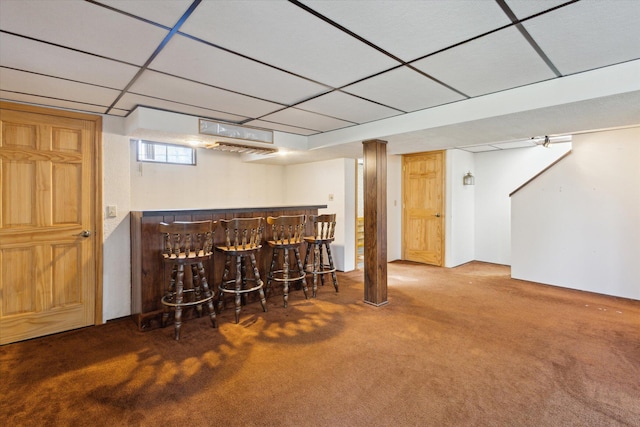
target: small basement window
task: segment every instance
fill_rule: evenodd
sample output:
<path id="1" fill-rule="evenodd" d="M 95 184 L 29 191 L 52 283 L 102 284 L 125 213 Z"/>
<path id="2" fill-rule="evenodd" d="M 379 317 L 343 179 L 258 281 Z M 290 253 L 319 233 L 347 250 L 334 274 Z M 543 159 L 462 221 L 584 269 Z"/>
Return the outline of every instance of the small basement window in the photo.
<path id="1" fill-rule="evenodd" d="M 141 140 L 137 140 L 137 161 L 142 162 L 167 163 L 170 164 L 196 165 L 196 148 L 179 145 Z"/>

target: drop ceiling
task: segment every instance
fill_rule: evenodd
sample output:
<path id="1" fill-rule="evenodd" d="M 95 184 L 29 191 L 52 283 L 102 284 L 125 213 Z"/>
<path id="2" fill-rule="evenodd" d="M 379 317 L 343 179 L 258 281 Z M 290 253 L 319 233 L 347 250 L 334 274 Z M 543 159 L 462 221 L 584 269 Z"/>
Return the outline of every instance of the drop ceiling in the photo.
<path id="1" fill-rule="evenodd" d="M 141 107 L 299 135 L 308 140 L 315 159 L 356 155 L 362 150 L 357 130 L 389 141 L 391 153 L 401 153 L 485 144 L 500 147 L 536 135 L 640 124 L 640 91 L 635 87 L 543 105 L 502 111 L 490 117 L 465 117 L 403 128 L 396 125 L 404 119 L 425 118 L 473 105 L 527 88 L 545 87 L 557 95 L 566 83 L 611 67 L 638 63 L 640 56 L 640 0 L 433 0 L 429 1 L 295 0 L 88 0 L 1 0 L 0 5 L 0 99 L 122 117 Z"/>

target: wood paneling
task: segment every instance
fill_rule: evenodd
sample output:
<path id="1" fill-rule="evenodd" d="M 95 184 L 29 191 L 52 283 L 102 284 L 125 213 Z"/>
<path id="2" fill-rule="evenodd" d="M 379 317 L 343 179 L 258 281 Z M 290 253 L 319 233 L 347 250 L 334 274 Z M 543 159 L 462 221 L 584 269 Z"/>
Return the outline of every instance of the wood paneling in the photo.
<path id="1" fill-rule="evenodd" d="M 365 235 L 364 264 L 365 287 L 364 292 L 364 301 L 377 306 L 387 304 L 387 217 L 386 213 L 387 203 L 386 141 L 376 140 L 363 141 L 364 173 L 364 231 Z"/>

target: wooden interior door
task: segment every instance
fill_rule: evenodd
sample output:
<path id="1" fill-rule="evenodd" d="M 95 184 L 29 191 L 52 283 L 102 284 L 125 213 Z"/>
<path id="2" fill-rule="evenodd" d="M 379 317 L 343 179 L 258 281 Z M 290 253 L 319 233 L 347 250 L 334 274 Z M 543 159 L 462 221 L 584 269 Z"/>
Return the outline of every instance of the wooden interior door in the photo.
<path id="1" fill-rule="evenodd" d="M 8 343 L 100 323 L 101 309 L 96 310 L 96 293 L 100 283 L 101 223 L 99 211 L 101 195 L 99 177 L 98 151 L 101 128 L 101 117 L 85 115 L 7 103 L 0 103 L 0 344 Z"/>
<path id="2" fill-rule="evenodd" d="M 403 156 L 403 258 L 406 260 L 435 265 L 442 266 L 444 262 L 444 173 L 445 165 L 444 161 L 445 151 L 435 151 L 434 152 L 420 153 Z"/>

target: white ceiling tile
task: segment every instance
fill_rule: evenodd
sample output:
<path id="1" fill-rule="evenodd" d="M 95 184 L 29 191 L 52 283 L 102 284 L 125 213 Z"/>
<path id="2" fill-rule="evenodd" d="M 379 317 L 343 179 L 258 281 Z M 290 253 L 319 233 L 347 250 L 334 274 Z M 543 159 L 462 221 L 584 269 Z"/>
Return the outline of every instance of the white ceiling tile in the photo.
<path id="1" fill-rule="evenodd" d="M 481 145 L 477 146 L 455 147 L 469 152 L 476 153 L 480 152 L 495 151 L 500 149 L 490 145 Z"/>
<path id="2" fill-rule="evenodd" d="M 583 0 L 524 22 L 523 25 L 561 73 L 566 75 L 640 58 L 640 0 L 621 0 L 613 2 Z"/>
<path id="3" fill-rule="evenodd" d="M 366 4 L 358 0 L 339 1 L 325 0 L 302 0 L 305 4 L 381 48 L 404 60 L 409 61 L 506 25 L 511 22 L 495 1 L 437 1 L 389 0 Z"/>
<path id="4" fill-rule="evenodd" d="M 318 131 L 289 126 L 277 123 L 270 122 L 262 120 L 254 120 L 244 123 L 248 126 L 264 128 L 279 131 L 307 136 L 318 133 Z"/>
<path id="5" fill-rule="evenodd" d="M 102 106 L 109 106 L 116 98 L 120 92 L 112 89 L 45 76 L 4 68 L 0 68 L 0 90 L 4 90 L 14 92 L 18 92 L 29 95 L 34 95 L 68 101 L 73 101 Z"/>
<path id="6" fill-rule="evenodd" d="M 193 0 L 146 0 L 142 1 L 138 0 L 97 0 L 101 3 L 109 6 L 168 27 L 173 27 L 187 10 L 191 4 Z"/>
<path id="7" fill-rule="evenodd" d="M 508 6 L 516 16 L 517 18 L 521 20 L 536 14 L 550 9 L 567 2 L 567 0 L 538 0 L 534 1 L 530 0 L 504 0 Z"/>
<path id="8" fill-rule="evenodd" d="M 147 23 L 84 1 L 47 0 L 49 1 L 1 1 L 0 26 L 3 30 L 87 52 L 139 65 L 144 64 L 166 36 L 168 31 Z"/>
<path id="9" fill-rule="evenodd" d="M 556 77 L 552 71 L 515 27 L 509 27 L 447 50 L 413 63 L 415 67 L 470 96 L 477 96 L 524 85 Z"/>
<path id="10" fill-rule="evenodd" d="M 239 94 L 156 72 L 147 70 L 136 80 L 129 92 L 175 101 L 181 103 L 243 116 L 255 118 L 282 108 L 281 105 L 253 98 Z"/>
<path id="11" fill-rule="evenodd" d="M 428 78 L 417 72 L 406 67 L 402 67 L 346 87 L 342 90 L 403 111 L 410 112 L 464 99 L 461 95 Z"/>
<path id="12" fill-rule="evenodd" d="M 251 57 L 330 86 L 338 87 L 380 71 L 391 68 L 399 63 L 380 52 L 293 4 L 285 1 L 238 1 L 203 2 L 181 28 L 181 31 L 231 50 Z"/>
<path id="13" fill-rule="evenodd" d="M 64 109 L 101 114 L 105 113 L 106 107 L 86 103 L 74 102 L 63 100 L 44 97 L 11 92 L 0 90 L 0 100 L 38 105 L 42 106 L 59 108 Z"/>
<path id="14" fill-rule="evenodd" d="M 0 65 L 7 67 L 88 83 L 119 89 L 123 89 L 138 71 L 137 67 L 64 48 L 55 46 L 8 34 L 0 34 Z"/>
<path id="15" fill-rule="evenodd" d="M 134 109 L 138 106 L 142 106 L 177 112 L 201 117 L 215 119 L 223 121 L 236 122 L 241 122 L 247 119 L 247 117 L 229 114 L 225 112 L 218 111 L 194 106 L 141 95 L 126 93 L 114 107 L 129 111 Z"/>
<path id="16" fill-rule="evenodd" d="M 126 117 L 129 113 L 129 111 L 127 110 L 116 109 L 112 109 L 109 111 L 109 115 L 117 116 L 122 117 Z"/>
<path id="17" fill-rule="evenodd" d="M 494 147 L 502 149 L 509 149 L 522 148 L 533 147 L 537 146 L 537 144 L 531 140 L 522 140 L 520 141 L 516 141 L 500 143 L 490 144 Z"/>
<path id="18" fill-rule="evenodd" d="M 372 121 L 401 114 L 401 111 L 377 104 L 342 92 L 335 91 L 296 105 L 297 108 L 330 116 L 357 123 L 363 123 Z"/>
<path id="19" fill-rule="evenodd" d="M 328 131 L 353 125 L 353 123 L 294 108 L 288 108 L 262 117 L 263 120 L 275 122 L 287 125 L 320 131 Z"/>
<path id="20" fill-rule="evenodd" d="M 214 86 L 226 88 L 248 95 L 289 105 L 327 91 L 327 87 L 301 78 L 259 63 L 188 38 L 178 35 L 172 39 L 154 61 L 150 64 L 149 68 L 203 82 Z"/>

